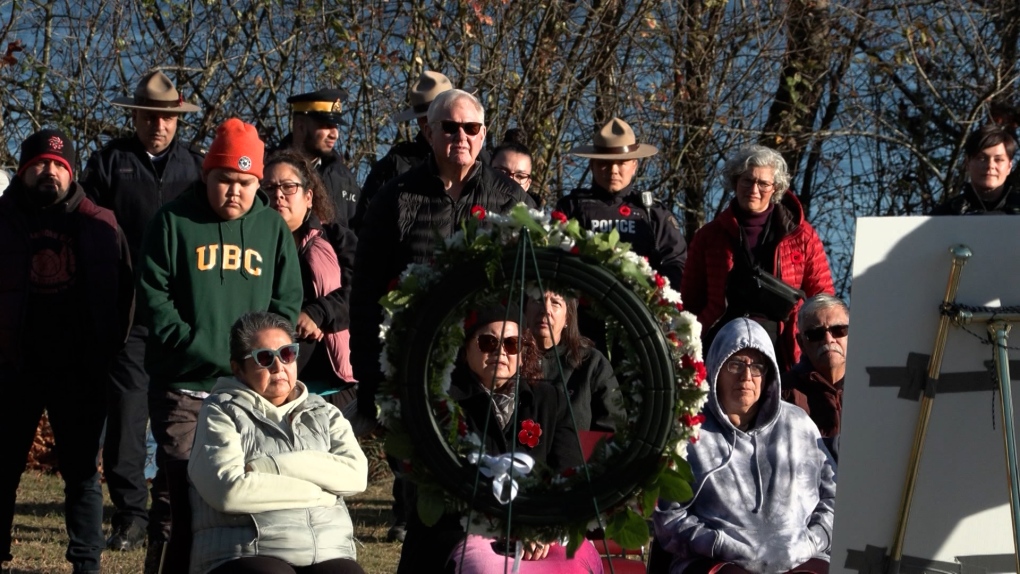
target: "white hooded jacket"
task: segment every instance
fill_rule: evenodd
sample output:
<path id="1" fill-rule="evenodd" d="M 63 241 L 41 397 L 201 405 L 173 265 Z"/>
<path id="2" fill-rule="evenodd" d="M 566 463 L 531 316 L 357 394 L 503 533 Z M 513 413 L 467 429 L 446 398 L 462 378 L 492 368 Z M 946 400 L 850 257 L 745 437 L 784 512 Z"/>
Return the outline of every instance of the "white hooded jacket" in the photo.
<path id="1" fill-rule="evenodd" d="M 831 544 L 836 481 L 834 464 L 813 422 L 800 408 L 780 400 L 780 379 L 773 347 L 764 328 L 750 319 L 738 318 L 725 325 L 713 342 L 706 361 L 710 391 L 699 441 L 688 446 L 688 458 L 695 476 L 694 499 L 684 504 L 663 504 L 655 511 L 654 524 L 658 542 L 675 556 L 670 573 L 679 574 L 694 561 L 701 558 L 733 563 L 755 574 L 782 573 L 815 557 L 828 561 Z M 737 429 L 722 410 L 717 395 L 717 378 L 724 364 L 734 353 L 751 347 L 766 355 L 768 371 L 764 376 L 756 421 L 745 431 Z"/>

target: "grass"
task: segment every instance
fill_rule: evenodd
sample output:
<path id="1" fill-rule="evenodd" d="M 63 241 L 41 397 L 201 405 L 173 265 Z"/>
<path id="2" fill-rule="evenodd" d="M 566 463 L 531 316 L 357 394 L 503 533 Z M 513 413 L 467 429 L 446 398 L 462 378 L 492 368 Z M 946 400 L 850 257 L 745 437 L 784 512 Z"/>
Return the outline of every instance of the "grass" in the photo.
<path id="1" fill-rule="evenodd" d="M 14 542 L 12 546 L 13 561 L 9 564 L 13 574 L 47 574 L 70 573 L 72 568 L 64 558 L 67 540 L 63 516 L 63 483 L 58 475 L 29 471 L 23 475 L 19 490 L 13 532 Z M 392 477 L 387 470 L 381 470 L 379 464 L 374 464 L 366 492 L 346 500 L 355 525 L 355 535 L 358 541 L 358 561 L 368 574 L 393 574 L 400 554 L 400 544 L 385 542 L 389 526 Z M 139 549 L 129 552 L 103 552 L 102 566 L 104 574 L 141 574 L 145 550 Z M 104 526 L 108 531 L 110 518 L 114 510 L 104 487 Z M 366 445 L 365 451 L 371 456 L 375 450 Z"/>

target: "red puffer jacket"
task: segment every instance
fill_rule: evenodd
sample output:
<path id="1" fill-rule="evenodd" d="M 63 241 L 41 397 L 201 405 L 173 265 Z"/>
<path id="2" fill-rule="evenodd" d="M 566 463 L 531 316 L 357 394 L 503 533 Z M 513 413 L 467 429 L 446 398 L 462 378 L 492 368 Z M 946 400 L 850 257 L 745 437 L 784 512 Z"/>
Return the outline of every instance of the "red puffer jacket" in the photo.
<path id="1" fill-rule="evenodd" d="M 727 277 L 734 264 L 733 244 L 740 237 L 738 224 L 732 204 L 718 216 L 696 232 L 689 246 L 687 262 L 683 278 L 681 292 L 685 309 L 696 314 L 706 333 L 724 315 L 727 305 L 725 294 Z M 832 279 L 823 246 L 815 230 L 805 219 L 802 206 L 792 193 L 786 193 L 781 202 L 792 217 L 776 247 L 775 260 L 770 271 L 787 284 L 804 291 L 807 297 L 822 293 L 834 294 Z M 799 362 L 800 350 L 796 342 L 798 304 L 787 321 L 780 324 L 779 345 L 776 355 L 782 369 L 787 369 Z"/>

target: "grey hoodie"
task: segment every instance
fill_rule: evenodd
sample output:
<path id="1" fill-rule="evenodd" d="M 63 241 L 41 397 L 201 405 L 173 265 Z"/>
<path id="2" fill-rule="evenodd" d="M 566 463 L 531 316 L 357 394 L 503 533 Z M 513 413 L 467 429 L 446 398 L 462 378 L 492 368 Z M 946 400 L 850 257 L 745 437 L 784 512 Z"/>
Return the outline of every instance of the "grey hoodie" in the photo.
<path id="1" fill-rule="evenodd" d="M 755 574 L 782 573 L 815 557 L 828 561 L 831 544 L 835 490 L 835 468 L 814 424 L 802 409 L 780 400 L 781 384 L 773 347 L 764 329 L 751 319 L 737 318 L 723 327 L 710 348 L 706 362 L 710 390 L 699 441 L 688 446 L 688 458 L 695 477 L 694 498 L 686 504 L 662 503 L 653 517 L 657 541 L 675 557 L 670 572 L 679 574 L 696 559 L 706 558 L 735 564 Z M 725 416 L 717 396 L 717 378 L 724 363 L 735 353 L 748 347 L 766 354 L 769 368 L 762 383 L 757 419 L 747 431 L 741 431 Z"/>

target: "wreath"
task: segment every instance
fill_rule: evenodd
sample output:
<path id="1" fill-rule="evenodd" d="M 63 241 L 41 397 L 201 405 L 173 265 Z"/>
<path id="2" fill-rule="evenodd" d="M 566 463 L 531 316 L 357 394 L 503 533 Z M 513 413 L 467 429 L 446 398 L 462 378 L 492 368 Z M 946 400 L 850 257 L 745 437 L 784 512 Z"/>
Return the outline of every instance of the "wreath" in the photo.
<path id="1" fill-rule="evenodd" d="M 382 421 L 388 431 L 384 450 L 404 462 L 404 471 L 418 486 L 418 516 L 429 526 L 449 512 L 466 515 L 471 531 L 521 538 L 569 539 L 568 549 L 576 548 L 590 529 L 602 527 L 606 536 L 628 549 L 647 543 L 647 522 L 658 499 L 683 502 L 691 497 L 692 473 L 685 459 L 687 442 L 697 440 L 707 393 L 700 337 L 701 327 L 693 315 L 683 310 L 679 294 L 613 231 L 599 235 L 585 230 L 557 210 L 548 215 L 520 204 L 507 215 L 487 213 L 477 205 L 459 231 L 439 244 L 432 264 L 410 264 L 380 301 L 386 313 L 379 332 L 384 347 L 380 358 L 385 380 L 377 397 Z M 583 467 L 564 471 L 548 480 L 539 480 L 517 459 L 502 461 L 502 475 L 481 451 L 481 438 L 466 430 L 462 411 L 449 394 L 455 359 L 465 340 L 464 322 L 470 310 L 499 297 L 507 285 L 527 285 L 532 294 L 537 289 L 573 290 L 605 318 L 607 344 L 623 350 L 613 364 L 629 420 L 610 438 L 601 440 Z M 524 445 L 541 439 L 541 429 L 532 421 L 522 421 L 518 438 Z"/>

